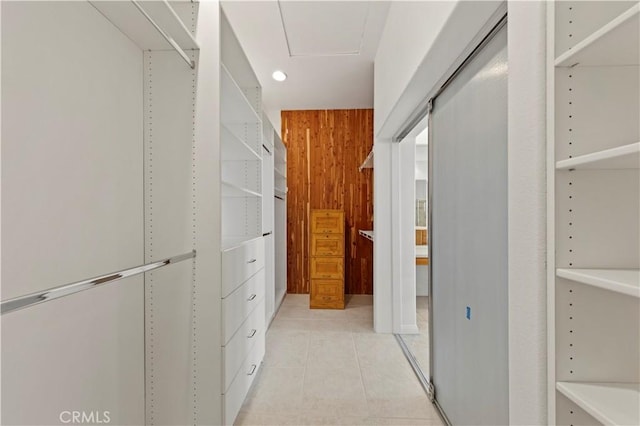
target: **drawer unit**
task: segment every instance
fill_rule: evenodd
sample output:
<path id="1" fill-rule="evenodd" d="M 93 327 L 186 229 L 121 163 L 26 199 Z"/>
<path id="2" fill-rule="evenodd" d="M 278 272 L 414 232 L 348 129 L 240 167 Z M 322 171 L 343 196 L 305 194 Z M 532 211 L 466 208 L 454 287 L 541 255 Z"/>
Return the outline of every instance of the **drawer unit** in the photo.
<path id="1" fill-rule="evenodd" d="M 343 280 L 312 279 L 311 292 L 311 308 L 344 308 L 344 297 Z"/>
<path id="2" fill-rule="evenodd" d="M 311 279 L 318 278 L 342 279 L 344 275 L 344 259 L 337 257 L 311 257 Z"/>
<path id="3" fill-rule="evenodd" d="M 337 210 L 312 210 L 311 215 L 310 258 L 310 308 L 344 309 L 344 264 L 345 260 L 344 221 L 344 212 Z"/>
<path id="4" fill-rule="evenodd" d="M 265 263 L 265 257 L 264 238 L 260 237 L 224 251 L 222 253 L 222 297 L 226 297 L 255 273 L 264 267 Z"/>
<path id="5" fill-rule="evenodd" d="M 342 211 L 332 210 L 313 210 L 311 213 L 311 233 L 314 234 L 344 234 L 344 215 Z"/>
<path id="6" fill-rule="evenodd" d="M 250 353 L 241 366 L 236 376 L 227 390 L 223 393 L 224 421 L 224 425 L 232 425 L 257 374 L 265 353 L 265 336 L 262 332 L 257 338 L 256 343 Z"/>
<path id="7" fill-rule="evenodd" d="M 232 293 L 222 300 L 223 318 L 223 342 L 226 344 L 249 315 L 259 304 L 263 303 L 263 299 L 265 294 L 265 270 L 263 268 L 251 277 Z"/>
<path id="8" fill-rule="evenodd" d="M 264 299 L 261 299 L 260 303 L 239 328 L 223 349 L 224 377 L 224 390 L 228 389 L 243 363 L 254 346 L 261 338 L 265 333 L 265 310 Z"/>
<path id="9" fill-rule="evenodd" d="M 344 244 L 343 235 L 337 234 L 311 234 L 311 256 L 344 256 Z"/>

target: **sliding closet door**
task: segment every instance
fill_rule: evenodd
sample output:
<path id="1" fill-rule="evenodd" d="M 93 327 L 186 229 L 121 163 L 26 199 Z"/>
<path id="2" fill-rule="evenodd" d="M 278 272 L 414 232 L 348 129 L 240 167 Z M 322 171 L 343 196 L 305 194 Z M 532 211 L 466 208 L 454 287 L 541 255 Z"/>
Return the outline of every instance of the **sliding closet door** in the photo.
<path id="1" fill-rule="evenodd" d="M 432 169 L 431 182 L 432 218 L 429 241 L 432 245 L 433 343 L 433 377 L 437 400 L 452 424 L 508 424 L 507 249 L 507 31 L 505 25 L 461 71 L 434 101 L 431 120 Z"/>

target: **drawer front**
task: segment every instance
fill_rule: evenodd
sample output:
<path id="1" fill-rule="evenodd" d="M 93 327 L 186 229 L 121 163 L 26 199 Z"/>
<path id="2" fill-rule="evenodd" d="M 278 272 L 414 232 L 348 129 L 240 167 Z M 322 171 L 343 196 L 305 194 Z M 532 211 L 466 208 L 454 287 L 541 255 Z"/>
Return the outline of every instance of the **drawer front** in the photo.
<path id="1" fill-rule="evenodd" d="M 311 256 L 343 256 L 344 252 L 344 239 L 342 234 L 312 234 L 311 239 Z"/>
<path id="2" fill-rule="evenodd" d="M 311 259 L 311 278 L 343 279 L 344 275 L 344 262 L 343 258 L 319 257 L 312 258 Z"/>
<path id="3" fill-rule="evenodd" d="M 344 234 L 344 215 L 342 211 L 328 210 L 313 210 L 311 214 L 311 233 L 321 233 Z"/>
<path id="4" fill-rule="evenodd" d="M 233 425 L 238 413 L 255 378 L 261 365 L 265 352 L 265 337 L 263 332 L 259 337 L 250 354 L 242 365 L 238 373 L 230 386 L 223 395 L 224 417 L 224 425 Z"/>
<path id="5" fill-rule="evenodd" d="M 249 315 L 263 299 L 265 294 L 265 269 L 263 268 L 255 274 L 228 296 L 222 300 L 223 318 L 223 339 L 225 345 L 228 342 L 241 325 Z"/>
<path id="6" fill-rule="evenodd" d="M 264 238 L 260 237 L 234 248 L 222 252 L 222 297 L 226 297 L 265 265 L 265 257 Z"/>
<path id="7" fill-rule="evenodd" d="M 227 344 L 223 348 L 224 378 L 224 390 L 228 389 L 248 355 L 256 343 L 265 333 L 265 314 L 264 299 L 261 299 L 257 307 L 240 327 Z"/>
<path id="8" fill-rule="evenodd" d="M 327 308 L 344 309 L 344 286 L 342 280 L 311 279 L 311 287 L 310 306 L 313 308 Z"/>

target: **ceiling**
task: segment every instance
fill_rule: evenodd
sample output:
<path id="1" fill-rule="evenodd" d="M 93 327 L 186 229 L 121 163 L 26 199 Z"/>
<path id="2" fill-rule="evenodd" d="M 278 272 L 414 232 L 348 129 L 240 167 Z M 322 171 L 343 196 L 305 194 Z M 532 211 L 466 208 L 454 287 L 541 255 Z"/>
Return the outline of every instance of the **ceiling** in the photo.
<path id="1" fill-rule="evenodd" d="M 329 109 L 373 108 L 373 80 L 374 58 L 385 23 L 389 5 L 389 1 L 243 1 L 222 1 L 223 9 L 241 44 L 262 86 L 264 108 L 270 110 Z M 289 76 L 285 82 L 277 82 L 270 77 L 274 70 L 282 70 Z"/>

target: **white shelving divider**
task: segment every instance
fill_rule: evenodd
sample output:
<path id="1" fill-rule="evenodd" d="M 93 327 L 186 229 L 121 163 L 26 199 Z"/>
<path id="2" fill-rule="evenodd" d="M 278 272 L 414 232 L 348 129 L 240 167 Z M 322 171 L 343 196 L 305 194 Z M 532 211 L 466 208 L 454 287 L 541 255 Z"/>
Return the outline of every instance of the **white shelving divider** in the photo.
<path id="1" fill-rule="evenodd" d="M 597 269 L 572 269 L 558 268 L 556 276 L 600 288 L 635 297 L 640 299 L 640 270 L 637 269 L 633 270 Z"/>
<path id="2" fill-rule="evenodd" d="M 549 113 L 548 152 L 548 202 L 551 207 L 548 241 L 550 271 L 548 275 L 549 419 L 550 424 L 596 424 L 619 425 L 640 424 L 640 224 L 640 102 L 637 95 L 640 89 L 640 4 L 636 2 L 595 1 L 591 2 L 549 2 L 548 48 L 555 53 L 548 60 L 548 109 Z"/>
<path id="3" fill-rule="evenodd" d="M 582 383 L 558 382 L 556 386 L 557 390 L 601 423 L 607 425 L 640 425 L 640 385 L 636 384 L 614 383 Z"/>
<path id="4" fill-rule="evenodd" d="M 556 167 L 558 170 L 581 169 L 636 169 L 640 168 L 640 142 L 634 143 L 589 154 L 584 155 L 569 159 L 558 161 Z"/>

